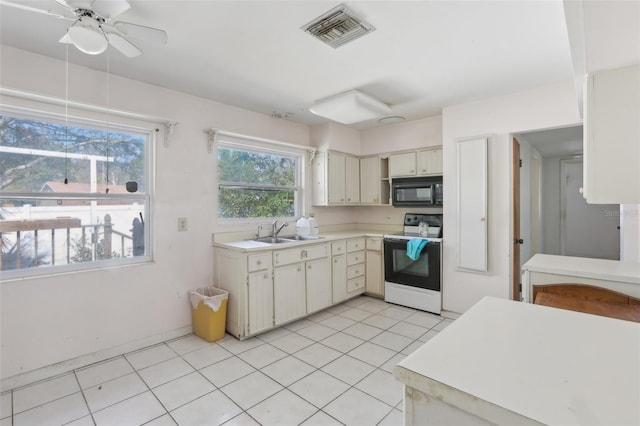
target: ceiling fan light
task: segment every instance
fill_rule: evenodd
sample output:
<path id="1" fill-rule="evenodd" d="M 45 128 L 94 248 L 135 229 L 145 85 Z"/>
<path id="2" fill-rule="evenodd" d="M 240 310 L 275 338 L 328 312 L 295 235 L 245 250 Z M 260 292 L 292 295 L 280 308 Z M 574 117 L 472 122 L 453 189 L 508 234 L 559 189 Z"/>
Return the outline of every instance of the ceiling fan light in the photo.
<path id="1" fill-rule="evenodd" d="M 317 102 L 308 109 L 315 114 L 343 124 L 351 124 L 381 117 L 389 114 L 391 110 L 389 106 L 378 100 L 356 90 L 352 90 Z"/>
<path id="2" fill-rule="evenodd" d="M 95 55 L 103 53 L 108 48 L 108 41 L 98 22 L 93 18 L 85 16 L 78 19 L 68 30 L 68 35 L 71 42 L 81 51 L 88 54 Z"/>

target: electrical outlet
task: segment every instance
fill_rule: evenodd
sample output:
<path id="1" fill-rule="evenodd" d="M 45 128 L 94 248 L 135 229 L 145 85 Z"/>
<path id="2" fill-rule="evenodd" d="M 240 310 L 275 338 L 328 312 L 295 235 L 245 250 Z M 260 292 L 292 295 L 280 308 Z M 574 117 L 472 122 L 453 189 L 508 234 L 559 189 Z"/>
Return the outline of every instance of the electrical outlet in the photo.
<path id="1" fill-rule="evenodd" d="M 178 218 L 178 230 L 179 232 L 183 232 L 187 231 L 187 218 Z"/>

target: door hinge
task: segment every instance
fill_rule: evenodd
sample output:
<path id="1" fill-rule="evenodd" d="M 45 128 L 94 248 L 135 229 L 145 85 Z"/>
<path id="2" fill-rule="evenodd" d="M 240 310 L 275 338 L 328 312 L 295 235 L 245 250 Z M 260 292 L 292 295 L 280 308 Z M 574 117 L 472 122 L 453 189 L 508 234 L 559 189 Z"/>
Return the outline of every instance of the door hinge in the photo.
<path id="1" fill-rule="evenodd" d="M 522 159 L 519 159 L 519 167 L 521 168 L 523 165 Z"/>

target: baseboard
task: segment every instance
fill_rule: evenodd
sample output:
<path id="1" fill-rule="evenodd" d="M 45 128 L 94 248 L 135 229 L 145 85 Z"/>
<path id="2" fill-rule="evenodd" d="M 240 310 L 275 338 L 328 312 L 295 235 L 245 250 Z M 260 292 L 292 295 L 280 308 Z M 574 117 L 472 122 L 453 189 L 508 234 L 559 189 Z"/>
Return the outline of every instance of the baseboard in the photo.
<path id="1" fill-rule="evenodd" d="M 47 366 L 6 378 L 0 380 L 0 392 L 18 388 L 32 383 L 47 379 L 96 363 L 101 362 L 134 351 L 186 335 L 192 333 L 192 326 L 189 325 L 170 331 L 131 342 L 111 348 L 88 354 Z"/>

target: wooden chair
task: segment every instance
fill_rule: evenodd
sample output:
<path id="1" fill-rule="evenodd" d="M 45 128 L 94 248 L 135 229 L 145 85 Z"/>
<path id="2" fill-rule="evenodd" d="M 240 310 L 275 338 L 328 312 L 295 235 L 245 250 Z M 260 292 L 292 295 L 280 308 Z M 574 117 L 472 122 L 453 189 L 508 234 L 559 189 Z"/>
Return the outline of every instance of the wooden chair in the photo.
<path id="1" fill-rule="evenodd" d="M 640 299 L 635 298 L 628 295 L 603 288 L 589 285 L 581 284 L 562 283 L 533 286 L 533 297 L 536 304 L 592 314 L 636 322 L 640 322 Z"/>

